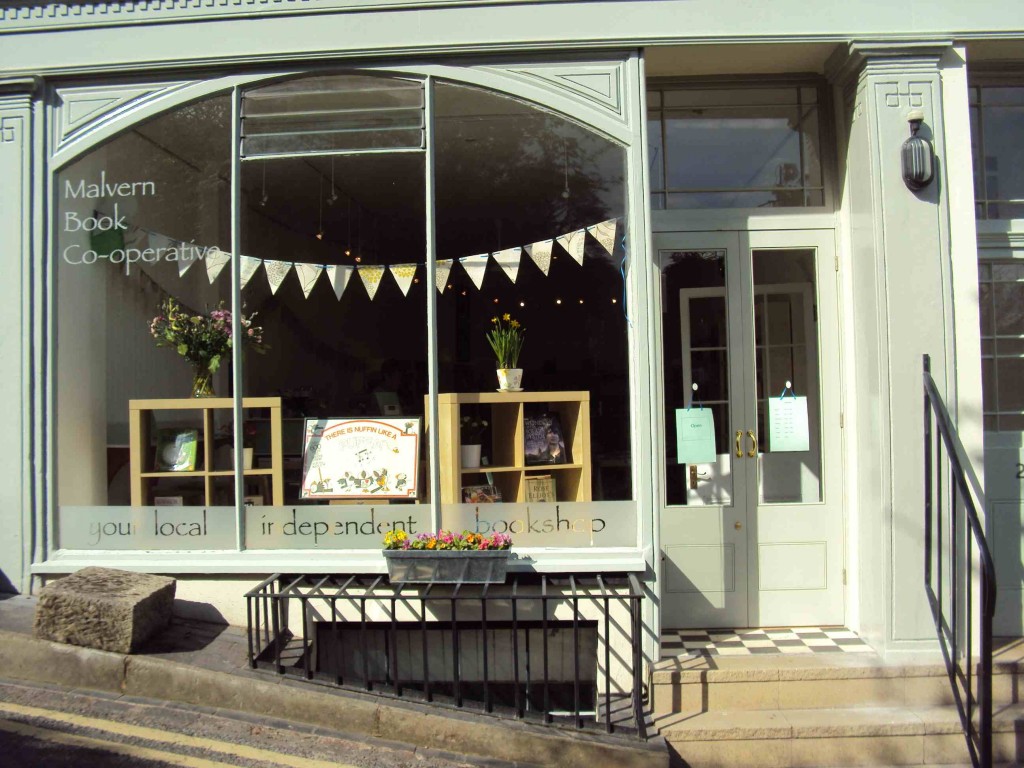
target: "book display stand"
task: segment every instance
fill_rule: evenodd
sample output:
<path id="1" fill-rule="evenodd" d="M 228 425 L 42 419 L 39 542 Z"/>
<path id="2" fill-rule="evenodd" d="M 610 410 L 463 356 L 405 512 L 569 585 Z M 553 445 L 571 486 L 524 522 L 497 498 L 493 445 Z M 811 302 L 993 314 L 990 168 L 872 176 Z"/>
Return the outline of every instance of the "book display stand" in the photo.
<path id="1" fill-rule="evenodd" d="M 527 502 L 526 477 L 549 475 L 555 479 L 557 501 L 591 501 L 590 412 L 590 393 L 586 391 L 564 391 L 560 392 L 513 392 L 443 393 L 438 396 L 438 416 L 441 486 L 441 503 L 463 503 L 463 486 L 494 485 L 505 502 Z M 538 414 L 556 414 L 566 455 L 561 463 L 528 464 L 526 452 L 526 424 Z M 463 406 L 483 407 L 488 413 L 491 437 L 490 450 L 485 446 L 484 453 L 490 464 L 480 467 L 462 467 L 460 422 Z"/>
<path id="2" fill-rule="evenodd" d="M 217 487 L 233 493 L 234 468 L 217 466 L 214 455 L 214 440 L 216 435 L 215 412 L 221 410 L 230 421 L 233 404 L 232 398 L 197 398 L 129 400 L 131 492 L 131 506 L 142 506 L 155 503 L 153 489 L 160 481 L 181 480 L 189 486 L 191 496 L 200 504 L 209 506 L 217 503 Z M 270 425 L 270 466 L 243 470 L 244 476 L 269 482 L 269 502 L 277 506 L 283 505 L 281 417 L 281 397 L 256 397 L 242 399 L 242 409 L 268 409 Z M 179 431 L 183 434 L 194 432 L 192 469 L 170 470 L 158 469 L 157 451 L 165 448 L 167 428 L 160 428 L 165 443 L 154 441 L 152 431 L 154 416 L 159 413 L 178 422 L 184 419 L 190 423 Z"/>

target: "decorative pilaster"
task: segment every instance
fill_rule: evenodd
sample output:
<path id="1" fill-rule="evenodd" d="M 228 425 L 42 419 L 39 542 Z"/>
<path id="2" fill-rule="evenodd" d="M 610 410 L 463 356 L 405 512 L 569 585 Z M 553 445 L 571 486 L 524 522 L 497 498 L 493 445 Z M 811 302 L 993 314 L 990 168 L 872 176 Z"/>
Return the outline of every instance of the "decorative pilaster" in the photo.
<path id="1" fill-rule="evenodd" d="M 31 269 L 36 222 L 33 189 L 40 189 L 40 181 L 33 178 L 34 139 L 33 120 L 33 99 L 39 84 L 34 78 L 0 80 L 0 195 L 0 268 L 6 277 L 0 283 L 0 327 L 4 330 L 0 346 L 0 367 L 6 374 L 0 381 L 0 431 L 8 445 L 7 460 L 0 465 L 0 505 L 9 524 L 0 527 L 0 590 L 22 592 L 29 590 L 29 570 L 36 526 L 36 511 L 32 506 L 33 443 L 31 426 L 34 403 L 38 402 L 32 376 Z"/>
<path id="2" fill-rule="evenodd" d="M 830 63 L 829 75 L 843 92 L 846 148 L 840 159 L 848 260 L 843 276 L 851 284 L 853 359 L 848 361 L 856 387 L 848 396 L 856 413 L 857 519 L 862 618 L 873 641 L 896 650 L 904 642 L 934 640 L 933 626 L 921 581 L 923 558 L 922 509 L 921 360 L 924 353 L 931 354 L 936 380 L 946 383 L 947 398 L 955 402 L 954 320 L 951 259 L 949 183 L 946 138 L 949 134 L 943 107 L 943 72 L 952 43 L 940 42 L 855 44 Z M 935 151 L 935 179 L 925 188 L 912 192 L 902 180 L 901 147 L 910 134 L 908 113 L 918 109 L 925 115 L 919 135 L 931 141 Z M 956 140 L 957 151 L 962 152 L 964 143 Z"/>

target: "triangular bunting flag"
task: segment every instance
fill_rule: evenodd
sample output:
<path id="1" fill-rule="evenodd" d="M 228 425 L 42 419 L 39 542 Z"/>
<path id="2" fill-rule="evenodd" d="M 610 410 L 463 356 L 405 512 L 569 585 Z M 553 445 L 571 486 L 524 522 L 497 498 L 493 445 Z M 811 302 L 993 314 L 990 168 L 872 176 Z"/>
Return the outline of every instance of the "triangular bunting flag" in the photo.
<path id="1" fill-rule="evenodd" d="M 224 252 L 215 246 L 208 249 L 205 255 L 205 259 L 208 279 L 211 284 L 215 281 L 223 269 L 230 261 L 230 254 Z M 194 249 L 190 245 L 182 244 L 182 248 L 194 253 Z"/>
<path id="2" fill-rule="evenodd" d="M 276 293 L 293 266 L 293 262 L 288 262 L 272 260 L 264 260 L 264 266 L 270 288 L 273 296 L 277 294 Z"/>
<path id="3" fill-rule="evenodd" d="M 514 247 L 499 251 L 491 254 L 492 258 L 498 263 L 512 282 L 515 284 L 520 263 L 522 248 L 518 247 Z"/>
<path id="4" fill-rule="evenodd" d="M 402 291 L 403 295 L 407 296 L 416 272 L 417 264 L 401 264 L 399 265 L 391 265 L 389 269 Z"/>
<path id="5" fill-rule="evenodd" d="M 585 243 L 585 229 L 581 229 L 571 233 L 563 234 L 555 239 L 581 266 L 583 264 Z"/>
<path id="6" fill-rule="evenodd" d="M 587 227 L 586 230 L 611 256 L 614 251 L 618 220 L 616 219 L 610 219 L 598 224 Z"/>
<path id="7" fill-rule="evenodd" d="M 323 267 L 319 265 L 302 263 L 297 262 L 295 265 L 296 272 L 305 298 L 307 299 L 322 271 Z"/>
<path id="8" fill-rule="evenodd" d="M 553 247 L 553 240 L 545 240 L 524 246 L 524 249 L 544 275 L 548 275 L 550 266 L 551 254 Z"/>
<path id="9" fill-rule="evenodd" d="M 478 289 L 482 289 L 483 282 L 489 254 L 480 254 L 478 255 L 470 256 L 459 259 L 460 263 Z"/>
<path id="10" fill-rule="evenodd" d="M 354 268 L 350 266 L 343 266 L 331 265 L 324 268 L 327 273 L 337 298 L 339 301 L 344 292 L 352 275 Z"/>
<path id="11" fill-rule="evenodd" d="M 435 262 L 435 283 L 438 291 L 442 293 L 445 288 L 452 268 L 453 260 L 449 259 Z"/>
<path id="12" fill-rule="evenodd" d="M 240 287 L 244 289 L 255 273 L 262 264 L 262 260 L 257 258 L 241 255 L 240 272 Z"/>
<path id="13" fill-rule="evenodd" d="M 378 266 L 359 266 L 357 269 L 366 289 L 368 295 L 371 300 L 374 298 L 385 272 L 384 267 Z"/>
<path id="14" fill-rule="evenodd" d="M 170 247 L 176 247 L 178 250 L 178 262 L 177 262 L 179 277 L 183 277 L 192 265 L 199 260 L 199 250 L 193 245 L 188 243 L 181 242 L 177 243 L 172 243 Z M 150 243 L 155 242 L 151 236 Z M 172 242 L 168 238 L 168 243 Z"/>

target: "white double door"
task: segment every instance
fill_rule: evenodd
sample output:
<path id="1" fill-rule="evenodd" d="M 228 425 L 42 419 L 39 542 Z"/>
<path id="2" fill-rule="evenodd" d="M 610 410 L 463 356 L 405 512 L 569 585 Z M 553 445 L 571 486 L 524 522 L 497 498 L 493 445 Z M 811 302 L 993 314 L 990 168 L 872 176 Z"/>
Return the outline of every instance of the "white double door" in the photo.
<path id="1" fill-rule="evenodd" d="M 660 516 L 663 626 L 667 628 L 837 625 L 844 621 L 844 558 L 841 453 L 839 348 L 833 232 L 802 229 L 798 231 L 656 233 L 655 250 L 662 282 L 662 383 L 665 432 L 663 497 Z M 694 455 L 677 441 L 676 422 L 692 414 L 687 409 L 708 409 L 714 418 L 715 460 L 687 462 Z M 806 428 L 799 415 L 806 408 Z"/>

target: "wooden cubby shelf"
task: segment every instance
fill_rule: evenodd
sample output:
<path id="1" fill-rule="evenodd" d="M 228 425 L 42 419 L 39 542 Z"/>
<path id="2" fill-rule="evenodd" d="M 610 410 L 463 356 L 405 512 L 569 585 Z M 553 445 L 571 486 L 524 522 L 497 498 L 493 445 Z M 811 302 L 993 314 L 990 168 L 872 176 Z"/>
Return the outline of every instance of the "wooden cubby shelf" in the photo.
<path id="1" fill-rule="evenodd" d="M 152 484 L 162 479 L 202 480 L 202 491 L 199 495 L 206 507 L 214 504 L 214 479 L 219 478 L 235 478 L 235 469 L 214 469 L 214 441 L 215 435 L 214 412 L 218 410 L 232 411 L 234 405 L 233 398 L 184 398 L 176 399 L 129 400 L 131 495 L 131 506 L 144 506 L 153 502 Z M 196 423 L 190 426 L 198 431 L 199 443 L 195 471 L 153 471 L 155 447 L 151 434 L 154 413 L 192 411 L 197 412 Z M 242 399 L 242 409 L 268 409 L 270 426 L 270 466 L 242 470 L 245 477 L 263 478 L 269 482 L 269 501 L 276 506 L 283 505 L 283 485 L 281 397 L 255 397 Z"/>
<path id="2" fill-rule="evenodd" d="M 487 484 L 486 473 L 491 473 L 494 485 L 501 491 L 503 502 L 523 502 L 527 499 L 525 477 L 549 475 L 555 478 L 557 501 L 591 501 L 591 479 L 589 391 L 564 391 L 559 392 L 527 392 L 443 393 L 438 396 L 438 420 L 442 503 L 462 503 L 462 486 Z M 570 463 L 530 465 L 525 462 L 525 416 L 536 412 L 550 412 L 558 415 Z M 484 467 L 461 467 L 461 419 L 463 406 L 482 406 L 487 412 L 491 436 L 490 451 L 484 450 L 491 464 Z"/>

